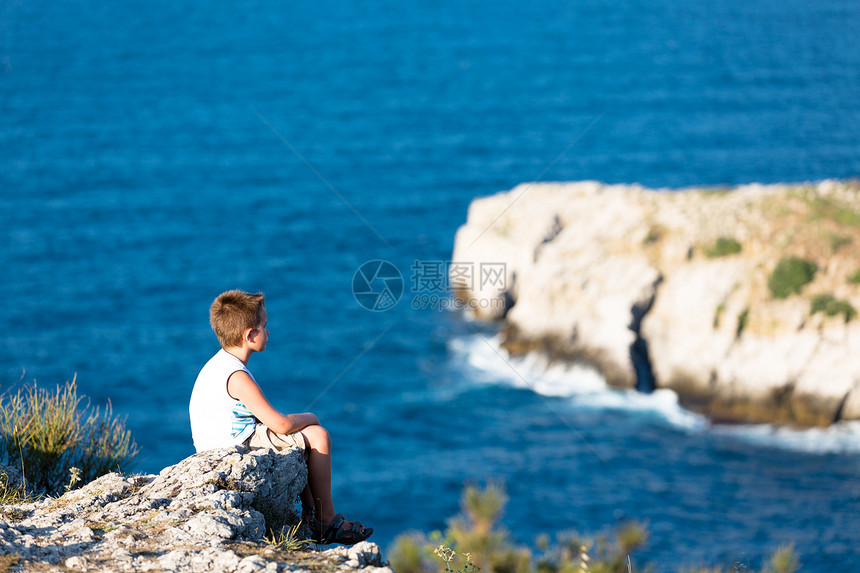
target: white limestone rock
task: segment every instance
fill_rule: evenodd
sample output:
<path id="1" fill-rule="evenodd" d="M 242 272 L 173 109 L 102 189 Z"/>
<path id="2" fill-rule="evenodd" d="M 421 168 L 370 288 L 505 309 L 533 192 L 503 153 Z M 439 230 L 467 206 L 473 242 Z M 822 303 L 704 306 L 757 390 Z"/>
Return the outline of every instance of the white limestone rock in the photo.
<path id="1" fill-rule="evenodd" d="M 68 569 L 86 571 L 133 571 L 166 570 L 184 572 L 213 571 L 233 572 L 284 571 L 294 569 L 289 564 L 265 559 L 264 546 L 259 546 L 259 554 L 240 556 L 234 548 L 258 545 L 268 529 L 289 525 L 299 520 L 295 510 L 299 495 L 306 484 L 307 471 L 299 449 L 281 452 L 236 447 L 199 453 L 163 470 L 159 475 L 131 476 L 108 474 L 59 498 L 7 507 L 0 514 L 0 532 L 3 553 L 17 554 L 26 568 L 49 569 L 64 566 Z M 370 542 L 347 565 L 345 557 L 341 568 L 356 569 L 384 567 L 378 547 Z M 319 562 L 328 564 L 336 557 L 320 551 Z"/>
<path id="2" fill-rule="evenodd" d="M 860 184 L 827 181 L 815 185 L 750 185 L 731 190 L 686 190 L 673 192 L 591 182 L 523 184 L 509 192 L 474 200 L 465 223 L 457 232 L 452 260 L 474 266 L 503 263 L 507 274 L 502 288 L 482 282 L 479 275 L 456 291 L 480 319 L 505 320 L 506 348 L 513 353 L 541 350 L 552 359 L 585 362 L 597 367 L 612 386 L 632 387 L 638 370 L 633 358 L 646 341 L 656 386 L 675 390 L 683 403 L 720 419 L 825 425 L 837 419 L 860 419 L 860 321 L 810 313 L 812 296 L 826 293 L 860 310 L 860 285 L 846 279 L 860 269 Z M 784 256 L 800 257 L 818 264 L 816 278 L 798 294 L 777 300 L 769 293 L 768 280 L 777 263 Z M 719 238 L 734 240 L 740 252 L 713 252 Z"/>

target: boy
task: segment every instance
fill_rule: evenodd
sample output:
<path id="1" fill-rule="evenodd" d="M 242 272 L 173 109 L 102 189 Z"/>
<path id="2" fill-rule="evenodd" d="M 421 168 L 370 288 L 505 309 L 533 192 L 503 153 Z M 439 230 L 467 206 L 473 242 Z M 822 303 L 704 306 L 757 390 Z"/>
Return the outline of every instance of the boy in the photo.
<path id="1" fill-rule="evenodd" d="M 316 416 L 310 413 L 283 415 L 271 405 L 247 368 L 248 360 L 253 353 L 264 351 L 268 340 L 267 319 L 263 293 L 251 294 L 236 289 L 220 294 L 210 306 L 210 323 L 222 347 L 207 363 L 199 373 L 192 392 L 189 409 L 193 441 L 197 451 L 240 444 L 248 446 L 281 449 L 297 446 L 302 449 L 308 468 L 308 484 L 301 495 L 303 520 L 307 520 L 315 541 L 324 544 L 334 543 L 353 544 L 367 539 L 374 531 L 357 522 L 350 523 L 334 511 L 331 490 L 331 442 L 327 430 L 321 426 Z"/>

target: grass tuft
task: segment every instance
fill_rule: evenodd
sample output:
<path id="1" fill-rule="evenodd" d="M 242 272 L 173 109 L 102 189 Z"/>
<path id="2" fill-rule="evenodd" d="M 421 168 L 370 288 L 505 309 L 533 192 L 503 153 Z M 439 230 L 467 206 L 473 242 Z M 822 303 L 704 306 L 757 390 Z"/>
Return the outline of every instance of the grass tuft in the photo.
<path id="1" fill-rule="evenodd" d="M 6 470 L 0 468 L 0 505 L 10 505 L 31 502 L 32 498 L 28 496 L 24 488 L 23 484 L 14 483 Z"/>
<path id="2" fill-rule="evenodd" d="M 26 490 L 39 494 L 51 494 L 63 493 L 78 482 L 86 483 L 111 471 L 118 471 L 129 467 L 138 450 L 123 420 L 114 418 L 109 401 L 103 412 L 97 407 L 93 409 L 89 403 L 82 404 L 84 398 L 78 396 L 75 379 L 51 392 L 32 385 L 0 396 L 0 462 L 22 470 Z"/>
<path id="3" fill-rule="evenodd" d="M 770 567 L 768 573 L 793 573 L 799 569 L 801 565 L 798 558 L 795 553 L 793 544 L 781 546 L 773 555 L 770 560 Z"/>
<path id="4" fill-rule="evenodd" d="M 297 523 L 289 528 L 283 528 L 278 531 L 270 530 L 268 535 L 262 540 L 274 550 L 282 552 L 296 552 L 307 548 L 310 543 L 309 540 L 300 538 L 298 534 L 301 523 Z"/>

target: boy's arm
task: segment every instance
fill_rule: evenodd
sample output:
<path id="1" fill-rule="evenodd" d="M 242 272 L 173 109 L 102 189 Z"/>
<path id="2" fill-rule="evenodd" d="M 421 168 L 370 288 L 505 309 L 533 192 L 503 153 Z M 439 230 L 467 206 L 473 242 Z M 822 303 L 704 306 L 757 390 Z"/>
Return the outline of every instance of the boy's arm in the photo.
<path id="1" fill-rule="evenodd" d="M 258 384 L 245 371 L 237 371 L 230 376 L 227 383 L 227 390 L 230 395 L 244 404 L 258 420 L 271 430 L 281 434 L 288 434 L 296 432 L 310 425 L 318 425 L 319 421 L 315 415 L 310 413 L 284 415 L 274 408 L 264 395 Z"/>

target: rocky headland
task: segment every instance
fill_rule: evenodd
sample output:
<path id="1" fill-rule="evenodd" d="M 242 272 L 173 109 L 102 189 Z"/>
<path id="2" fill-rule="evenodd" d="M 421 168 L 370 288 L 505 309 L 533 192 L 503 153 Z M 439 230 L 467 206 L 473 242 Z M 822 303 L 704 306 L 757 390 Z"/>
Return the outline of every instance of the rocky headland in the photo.
<path id="1" fill-rule="evenodd" d="M 479 318 L 503 321 L 504 346 L 513 354 L 544 352 L 551 360 L 574 361 L 594 366 L 615 388 L 674 389 L 683 404 L 718 421 L 787 423 L 802 426 L 825 426 L 839 420 L 860 420 L 860 322 L 854 309 L 860 309 L 860 185 L 856 182 L 826 181 L 799 185 L 749 185 L 731 189 L 654 190 L 632 185 L 606 185 L 595 182 L 522 184 L 512 190 L 472 201 L 466 223 L 457 231 L 452 261 L 474 266 L 474 277 L 451 276 L 451 285 Z M 480 273 L 482 263 L 488 269 L 505 265 L 504 282 Z"/>
<path id="2" fill-rule="evenodd" d="M 48 498 L 29 503 L 0 506 L 0 570 L 51 571 L 170 571 L 189 572 L 211 571 L 245 573 L 289 571 L 391 573 L 377 545 L 366 541 L 351 547 L 339 546 L 323 551 L 306 550 L 286 551 L 269 532 L 299 522 L 294 508 L 307 479 L 307 469 L 298 449 L 280 453 L 270 450 L 253 450 L 239 446 L 199 453 L 161 471 L 158 475 L 122 475 L 112 472 L 57 498 Z M 13 481 L 16 472 L 10 468 L 0 467 Z"/>

